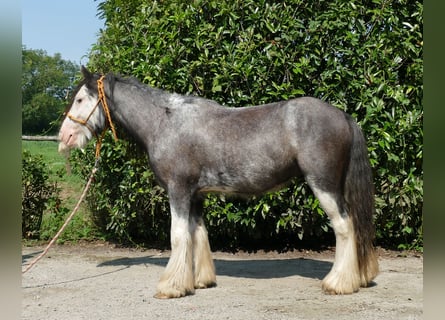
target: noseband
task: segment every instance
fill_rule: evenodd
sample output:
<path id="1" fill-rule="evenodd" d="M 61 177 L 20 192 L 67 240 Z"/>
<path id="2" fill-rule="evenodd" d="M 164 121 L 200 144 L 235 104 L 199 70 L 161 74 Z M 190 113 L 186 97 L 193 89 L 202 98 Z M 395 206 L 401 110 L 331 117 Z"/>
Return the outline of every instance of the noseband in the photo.
<path id="1" fill-rule="evenodd" d="M 103 104 L 102 99 L 99 97 L 94 107 L 89 114 L 86 119 L 83 119 L 75 117 L 72 114 L 68 113 L 67 116 L 69 119 L 75 122 L 85 126 L 89 129 L 92 134 L 97 138 L 97 134 L 95 131 L 88 122 L 90 118 L 95 111 L 98 105 L 102 102 L 102 106 Z"/>
<path id="2" fill-rule="evenodd" d="M 96 138 L 98 141 L 96 148 L 96 156 L 98 156 L 102 138 L 104 135 L 108 127 L 110 127 L 112 131 L 115 140 L 117 140 L 117 136 L 115 127 L 111 119 L 111 116 L 106 97 L 105 93 L 103 79 L 106 77 L 103 75 L 97 80 L 98 96 L 98 100 L 86 119 L 82 119 L 75 117 L 68 112 L 67 117 L 71 120 L 87 127 L 90 131 Z M 99 104 L 101 104 L 105 114 L 106 122 L 102 133 L 100 139 L 95 131 L 88 122 L 90 118 L 95 111 Z"/>

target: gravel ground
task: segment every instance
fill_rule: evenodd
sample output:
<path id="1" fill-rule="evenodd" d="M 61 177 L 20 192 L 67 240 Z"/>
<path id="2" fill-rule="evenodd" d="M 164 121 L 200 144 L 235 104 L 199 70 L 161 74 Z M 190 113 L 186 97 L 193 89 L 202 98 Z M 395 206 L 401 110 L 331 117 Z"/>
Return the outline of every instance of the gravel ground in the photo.
<path id="1" fill-rule="evenodd" d="M 198 319 L 202 320 L 229 319 L 257 320 L 262 319 L 386 319 L 421 319 L 423 315 L 423 255 L 414 253 L 404 253 L 379 250 L 381 271 L 372 287 L 361 289 L 358 293 L 344 296 L 332 296 L 323 294 L 321 290 L 321 279 L 330 271 L 335 253 L 331 250 L 321 252 L 299 251 L 284 253 L 269 252 L 241 253 L 234 254 L 219 252 L 213 254 L 217 271 L 217 287 L 196 291 L 195 295 L 178 299 L 160 300 L 153 298 L 157 282 L 168 260 L 169 252 L 165 251 L 116 248 L 108 244 L 86 244 L 74 246 L 56 246 L 37 264 L 22 277 L 22 319 L 64 320 L 69 319 L 107 320 L 114 319 Z M 22 247 L 23 267 L 42 251 L 44 247 Z"/>

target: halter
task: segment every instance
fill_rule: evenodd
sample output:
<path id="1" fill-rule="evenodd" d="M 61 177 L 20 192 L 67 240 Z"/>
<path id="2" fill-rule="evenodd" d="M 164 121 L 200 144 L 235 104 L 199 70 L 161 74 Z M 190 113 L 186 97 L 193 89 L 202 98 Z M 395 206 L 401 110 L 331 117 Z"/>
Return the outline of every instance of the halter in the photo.
<path id="1" fill-rule="evenodd" d="M 111 116 L 106 97 L 105 93 L 103 79 L 106 77 L 103 75 L 97 80 L 98 92 L 98 100 L 86 119 L 82 119 L 75 117 L 68 112 L 67 117 L 71 120 L 87 127 L 97 139 L 96 150 L 96 158 L 99 158 L 100 149 L 102 142 L 104 136 L 109 125 L 111 129 L 115 140 L 118 140 L 115 127 L 111 119 Z M 97 134 L 93 128 L 88 123 L 89 119 L 95 111 L 100 102 L 105 114 L 106 119 L 106 123 L 100 137 Z"/>
<path id="2" fill-rule="evenodd" d="M 92 110 L 89 114 L 86 119 L 81 119 L 73 116 L 73 115 L 69 113 L 68 112 L 67 117 L 71 120 L 87 127 L 93 135 L 97 138 L 97 134 L 95 131 L 88 123 L 89 120 L 92 115 L 101 101 L 100 97 Z"/>

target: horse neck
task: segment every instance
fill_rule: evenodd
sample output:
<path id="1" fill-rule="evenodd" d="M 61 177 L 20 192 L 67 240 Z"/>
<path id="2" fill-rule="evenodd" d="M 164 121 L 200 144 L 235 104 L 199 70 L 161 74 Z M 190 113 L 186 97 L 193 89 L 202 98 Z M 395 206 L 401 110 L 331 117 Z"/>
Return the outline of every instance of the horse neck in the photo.
<path id="1" fill-rule="evenodd" d="M 140 89 L 135 89 L 134 85 L 120 82 L 116 82 L 113 97 L 113 103 L 110 107 L 112 115 L 113 121 L 115 121 L 129 132 L 134 138 L 142 143 L 147 147 L 149 147 L 161 120 L 162 112 L 159 108 L 155 106 L 156 96 L 157 92 L 151 92 L 150 87 L 146 90 Z"/>

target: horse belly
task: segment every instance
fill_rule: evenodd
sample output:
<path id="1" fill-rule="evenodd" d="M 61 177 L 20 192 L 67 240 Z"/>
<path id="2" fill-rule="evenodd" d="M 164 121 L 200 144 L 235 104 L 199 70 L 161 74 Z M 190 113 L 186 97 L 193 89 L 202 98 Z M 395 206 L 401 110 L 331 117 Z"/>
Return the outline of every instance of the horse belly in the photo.
<path id="1" fill-rule="evenodd" d="M 294 178 L 301 175 L 301 173 L 296 162 L 291 159 L 281 163 L 274 161 L 249 161 L 245 158 L 245 162 L 239 162 L 235 161 L 213 168 L 207 168 L 203 170 L 200 180 L 200 192 L 212 192 L 234 194 L 247 195 L 251 194 L 254 195 L 261 194 L 266 192 L 279 190 Z"/>

